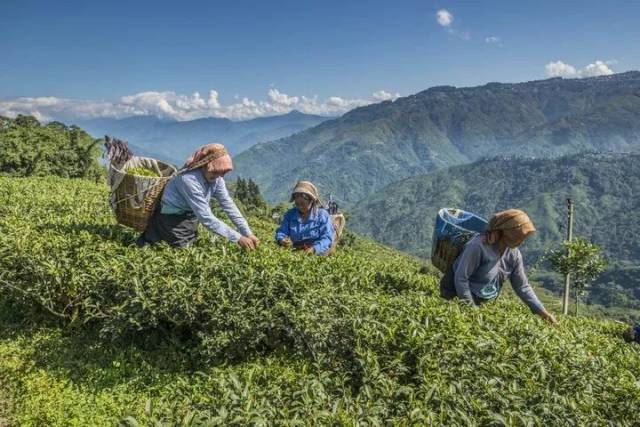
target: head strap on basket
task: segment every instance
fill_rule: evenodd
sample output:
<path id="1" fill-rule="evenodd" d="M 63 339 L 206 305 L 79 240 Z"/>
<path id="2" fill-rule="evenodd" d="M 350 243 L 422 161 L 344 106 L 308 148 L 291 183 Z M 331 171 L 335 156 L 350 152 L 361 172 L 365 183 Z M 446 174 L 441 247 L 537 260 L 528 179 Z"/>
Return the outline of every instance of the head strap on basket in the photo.
<path id="1" fill-rule="evenodd" d="M 197 160 L 186 167 L 187 170 L 192 170 L 197 169 L 206 165 L 210 162 L 226 155 L 228 155 L 226 148 L 220 145 L 219 147 L 216 147 L 203 157 Z"/>

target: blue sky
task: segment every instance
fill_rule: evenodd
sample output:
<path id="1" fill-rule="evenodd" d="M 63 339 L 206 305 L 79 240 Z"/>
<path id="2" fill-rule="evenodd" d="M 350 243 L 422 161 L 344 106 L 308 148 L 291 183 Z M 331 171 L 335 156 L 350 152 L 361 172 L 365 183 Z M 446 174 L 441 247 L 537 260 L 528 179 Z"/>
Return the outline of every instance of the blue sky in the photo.
<path id="1" fill-rule="evenodd" d="M 57 112 L 128 115 L 142 112 L 174 114 L 183 119 L 207 113 L 238 118 L 273 114 L 292 106 L 329 115 L 374 100 L 408 95 L 436 85 L 472 86 L 492 81 L 515 82 L 545 78 L 551 74 L 572 77 L 640 69 L 640 1 L 381 1 L 180 1 L 59 1 L 3 0 L 0 15 L 0 102 L 0 114 L 19 110 L 18 97 L 66 100 Z M 22 106 L 47 111 L 46 100 Z M 83 108 L 73 110 L 71 100 L 82 101 Z M 180 116 L 180 101 L 188 114 Z M 101 101 L 102 108 L 94 107 L 91 101 Z M 328 101 L 334 110 L 323 111 Z M 557 67 L 544 68 L 558 60 Z M 211 103 L 210 90 L 217 91 Z"/>

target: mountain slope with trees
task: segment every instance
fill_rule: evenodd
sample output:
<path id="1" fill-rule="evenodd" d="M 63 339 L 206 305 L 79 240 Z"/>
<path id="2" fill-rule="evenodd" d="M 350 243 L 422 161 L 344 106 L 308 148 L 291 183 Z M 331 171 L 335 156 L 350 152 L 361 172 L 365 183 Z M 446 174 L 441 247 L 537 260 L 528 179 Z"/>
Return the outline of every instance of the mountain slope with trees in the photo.
<path id="1" fill-rule="evenodd" d="M 332 193 L 338 200 L 349 205 L 395 181 L 441 168 L 501 155 L 513 156 L 552 157 L 587 151 L 639 151 L 640 142 L 640 71 L 607 76 L 569 80 L 558 78 L 514 84 L 489 83 L 483 86 L 466 88 L 434 87 L 411 96 L 355 109 L 338 118 L 284 139 L 256 145 L 236 157 L 236 174 L 256 180 L 270 201 L 282 200 L 297 179 L 309 179 L 317 183 L 324 194 Z"/>
<path id="2" fill-rule="evenodd" d="M 523 209 L 530 214 L 538 231 L 525 244 L 523 251 L 529 263 L 538 261 L 547 250 L 559 245 L 566 235 L 566 199 L 571 198 L 575 204 L 574 233 L 602 246 L 611 265 L 591 291 L 594 301 L 606 304 L 639 306 L 640 296 L 640 243 L 637 238 L 640 233 L 640 154 L 604 154 L 590 153 L 562 157 L 557 159 L 492 159 L 453 167 L 400 181 L 385 188 L 375 195 L 364 199 L 355 206 L 350 217 L 350 227 L 379 241 L 423 258 L 430 257 L 433 226 L 438 209 L 445 207 L 461 208 L 488 218 L 496 211 L 514 207 Z"/>

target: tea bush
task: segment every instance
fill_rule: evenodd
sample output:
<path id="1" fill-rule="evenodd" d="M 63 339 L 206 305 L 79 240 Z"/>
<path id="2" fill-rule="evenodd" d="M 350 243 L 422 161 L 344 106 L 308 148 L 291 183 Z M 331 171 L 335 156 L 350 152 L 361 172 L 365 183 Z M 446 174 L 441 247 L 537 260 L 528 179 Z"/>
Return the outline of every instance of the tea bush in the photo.
<path id="1" fill-rule="evenodd" d="M 59 122 L 50 122 L 42 125 L 34 116 L 19 115 L 14 119 L 0 116 L 0 175 L 16 177 L 33 176 L 48 176 L 52 175 L 71 178 L 76 178 L 80 177 L 97 181 L 105 177 L 104 171 L 98 162 L 100 140 L 94 139 L 86 132 L 74 125 L 67 126 Z"/>
<path id="2" fill-rule="evenodd" d="M 30 425 L 108 424 L 217 425 L 535 425 L 634 425 L 638 423 L 640 351 L 617 338 L 624 326 L 606 321 L 563 318 L 559 327 L 549 327 L 518 302 L 506 297 L 477 310 L 438 298 L 436 276 L 420 273 L 420 262 L 357 236 L 330 258 L 313 257 L 279 248 L 273 242 L 274 223 L 257 219 L 249 221 L 262 243 L 258 251 L 248 253 L 203 231 L 194 246 L 180 251 L 164 246 L 136 248 L 136 234 L 115 224 L 106 202 L 106 188 L 79 179 L 0 179 L 0 327 L 9 332 L 0 335 L 0 383 L 7 383 L 19 423 Z"/>
<path id="3" fill-rule="evenodd" d="M 150 169 L 143 167 L 139 167 L 137 168 L 130 168 L 126 170 L 126 173 L 129 174 L 138 176 L 153 177 L 160 177 L 161 175 L 157 172 L 151 169 Z"/>

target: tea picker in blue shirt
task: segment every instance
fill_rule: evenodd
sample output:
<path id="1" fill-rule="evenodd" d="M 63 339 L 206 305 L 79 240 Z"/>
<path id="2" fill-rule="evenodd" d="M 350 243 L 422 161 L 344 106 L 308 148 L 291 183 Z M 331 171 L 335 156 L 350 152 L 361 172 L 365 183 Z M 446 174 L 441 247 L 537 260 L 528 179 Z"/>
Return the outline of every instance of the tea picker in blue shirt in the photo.
<path id="1" fill-rule="evenodd" d="M 331 251 L 334 238 L 334 231 L 331 218 L 327 210 L 321 207 L 318 191 L 310 181 L 299 181 L 293 189 L 290 201 L 295 203 L 295 207 L 286 212 L 280 225 L 276 232 L 275 237 L 278 244 L 282 246 L 302 250 L 309 254 L 328 255 Z"/>

